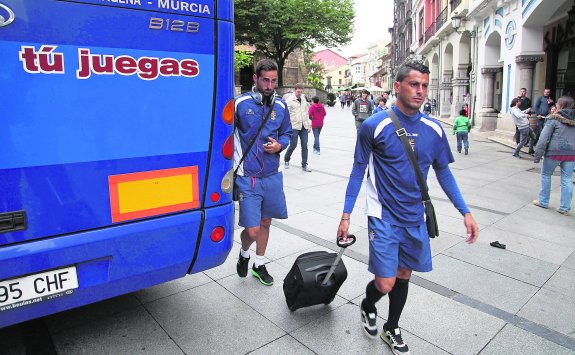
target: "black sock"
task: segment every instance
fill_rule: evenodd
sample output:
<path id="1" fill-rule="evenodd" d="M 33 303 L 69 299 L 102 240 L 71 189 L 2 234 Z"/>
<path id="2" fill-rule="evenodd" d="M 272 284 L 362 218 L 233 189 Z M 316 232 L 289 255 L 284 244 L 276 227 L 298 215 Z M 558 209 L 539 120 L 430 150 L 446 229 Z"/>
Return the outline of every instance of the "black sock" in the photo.
<path id="1" fill-rule="evenodd" d="M 375 313 L 376 311 L 375 303 L 379 301 L 385 294 L 381 292 L 377 289 L 373 280 L 366 286 L 366 298 L 362 302 L 362 307 L 366 312 L 371 313 Z"/>
<path id="2" fill-rule="evenodd" d="M 389 311 L 388 320 L 384 327 L 388 330 L 398 328 L 398 322 L 407 299 L 408 291 L 409 279 L 403 279 L 397 278 L 395 284 L 393 288 L 389 294 Z"/>

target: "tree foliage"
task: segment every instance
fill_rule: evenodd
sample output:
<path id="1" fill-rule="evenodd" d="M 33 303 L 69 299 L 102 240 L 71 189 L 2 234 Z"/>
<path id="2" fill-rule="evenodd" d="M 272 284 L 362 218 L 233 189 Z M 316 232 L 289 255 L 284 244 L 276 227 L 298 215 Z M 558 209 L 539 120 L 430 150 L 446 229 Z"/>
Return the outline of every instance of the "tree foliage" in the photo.
<path id="1" fill-rule="evenodd" d="M 237 72 L 241 70 L 243 68 L 249 66 L 253 64 L 253 53 L 243 50 L 236 50 L 234 53 L 234 71 Z"/>
<path id="2" fill-rule="evenodd" d="M 308 65 L 306 65 L 306 67 L 308 71 L 308 75 L 307 79 L 308 83 L 312 85 L 314 87 L 320 89 L 324 89 L 324 86 L 322 82 L 324 72 L 325 72 L 323 67 L 322 64 L 318 63 L 313 63 L 313 62 Z"/>
<path id="3" fill-rule="evenodd" d="M 320 89 L 324 89 L 324 86 L 322 82 L 325 73 L 325 69 L 321 63 L 313 62 L 312 55 L 313 57 L 313 51 L 309 48 L 306 45 L 303 49 L 303 54 L 304 62 L 306 69 L 308 73 L 307 82 L 314 87 Z"/>
<path id="4" fill-rule="evenodd" d="M 234 4 L 235 10 L 236 43 L 241 44 L 250 44 L 255 46 L 257 51 L 265 56 L 275 60 L 279 68 L 279 86 L 283 85 L 283 68 L 288 55 L 298 48 L 320 46 L 335 47 L 347 44 L 351 40 L 354 16 L 353 0 L 236 0 Z"/>

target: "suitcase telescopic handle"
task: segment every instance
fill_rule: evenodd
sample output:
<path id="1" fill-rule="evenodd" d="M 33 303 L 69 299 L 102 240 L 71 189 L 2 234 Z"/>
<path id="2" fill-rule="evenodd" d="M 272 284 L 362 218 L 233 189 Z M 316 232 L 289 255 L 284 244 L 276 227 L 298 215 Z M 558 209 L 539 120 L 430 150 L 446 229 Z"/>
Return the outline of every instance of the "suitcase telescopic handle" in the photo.
<path id="1" fill-rule="evenodd" d="M 327 285 L 328 282 L 335 270 L 341 259 L 346 248 L 354 244 L 356 240 L 355 235 L 349 234 L 345 243 L 342 237 L 338 237 L 336 243 L 340 248 L 336 258 L 330 268 L 328 272 L 321 285 L 323 286 Z"/>
<path id="2" fill-rule="evenodd" d="M 346 241 L 343 240 L 343 237 L 337 237 L 337 239 L 336 244 L 341 248 L 347 248 L 347 247 L 352 245 L 355 243 L 356 239 L 355 235 L 349 234 Z"/>

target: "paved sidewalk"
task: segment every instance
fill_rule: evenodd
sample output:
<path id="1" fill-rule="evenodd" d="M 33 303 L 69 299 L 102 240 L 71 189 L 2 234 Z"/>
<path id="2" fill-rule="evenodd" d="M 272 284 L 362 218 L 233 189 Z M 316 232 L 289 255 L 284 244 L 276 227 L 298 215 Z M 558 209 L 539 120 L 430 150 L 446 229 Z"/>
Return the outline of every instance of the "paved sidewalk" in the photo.
<path id="1" fill-rule="evenodd" d="M 228 260 L 218 268 L 128 295 L 46 318 L 55 349 L 61 354 L 335 354 L 391 354 L 384 342 L 366 338 L 360 329 L 358 304 L 372 275 L 367 270 L 368 239 L 364 212 L 365 196 L 363 188 L 351 218 L 351 229 L 358 237 L 358 242 L 347 251 L 344 261 L 348 269 L 348 278 L 332 304 L 312 307 L 291 313 L 286 307 L 281 283 L 298 254 L 314 250 L 336 250 L 335 235 L 341 214 L 347 181 L 352 165 L 356 132 L 350 108 L 326 107 L 327 115 L 321 137 L 321 156 L 312 154 L 313 138 L 310 134 L 309 174 L 300 169 L 300 147 L 293 153 L 290 169 L 283 172 L 290 219 L 274 221 L 267 253 L 268 269 L 277 282 L 271 287 L 262 286 L 254 277 L 240 278 L 236 275 L 235 264 L 239 250 L 238 235 Z M 469 156 L 454 153 L 456 161 L 451 168 L 480 227 L 479 241 L 471 246 L 464 242 L 465 229 L 460 215 L 445 196 L 433 174 L 429 178 L 430 192 L 438 214 L 440 237 L 432 241 L 434 269 L 431 273 L 415 273 L 412 279 L 408 301 L 400 323 L 413 354 L 575 354 L 575 217 L 555 213 L 559 198 L 559 177 L 553 178 L 550 209 L 546 210 L 531 205 L 539 189 L 539 167 L 528 158 L 519 160 L 511 156 L 513 150 L 471 133 Z M 24 354 L 17 329 L 0 330 L 0 353 Z M 387 316 L 387 296 L 378 305 L 381 316 Z M 491 247 L 489 243 L 496 240 L 508 246 L 506 250 Z M 453 152 L 456 141 L 446 126 Z"/>

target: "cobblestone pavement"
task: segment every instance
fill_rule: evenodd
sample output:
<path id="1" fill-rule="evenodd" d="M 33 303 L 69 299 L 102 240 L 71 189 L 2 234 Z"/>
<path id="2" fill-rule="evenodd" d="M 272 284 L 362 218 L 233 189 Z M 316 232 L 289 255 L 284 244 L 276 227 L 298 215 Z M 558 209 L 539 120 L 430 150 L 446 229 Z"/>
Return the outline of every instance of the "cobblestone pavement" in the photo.
<path id="1" fill-rule="evenodd" d="M 281 283 L 297 255 L 311 250 L 337 250 L 334 240 L 343 204 L 347 179 L 351 170 L 356 132 L 349 108 L 330 107 L 321 136 L 321 155 L 311 154 L 313 138 L 310 134 L 310 174 L 300 170 L 299 146 L 294 153 L 290 169 L 283 172 L 290 219 L 274 221 L 267 253 L 268 269 L 277 282 L 271 287 L 262 286 L 254 277 L 239 278 L 234 271 L 239 248 L 238 237 L 226 262 L 218 268 L 103 302 L 44 318 L 38 327 L 13 327 L 0 330 L 0 354 L 26 354 L 24 341 L 33 335 L 46 354 L 52 348 L 59 354 L 343 354 L 392 354 L 383 342 L 366 338 L 360 330 L 358 303 L 371 276 L 366 267 L 368 250 L 367 221 L 363 213 L 364 187 L 351 218 L 351 229 L 358 237 L 358 242 L 347 250 L 344 260 L 349 276 L 332 303 L 291 312 L 287 309 Z M 413 354 L 575 354 L 575 217 L 555 213 L 559 198 L 559 177 L 554 177 L 550 208 L 546 210 L 531 205 L 539 189 L 539 167 L 530 160 L 512 158 L 512 149 L 471 133 L 469 156 L 457 154 L 449 126 L 445 125 L 456 160 L 451 169 L 480 227 L 479 241 L 471 246 L 464 242 L 465 231 L 461 217 L 444 194 L 433 174 L 429 176 L 430 193 L 436 207 L 441 235 L 432 242 L 434 270 L 429 273 L 414 273 L 408 299 L 400 324 Z M 378 304 L 381 316 L 387 316 L 387 300 L 386 296 Z M 490 247 L 492 240 L 508 245 L 506 250 Z"/>

